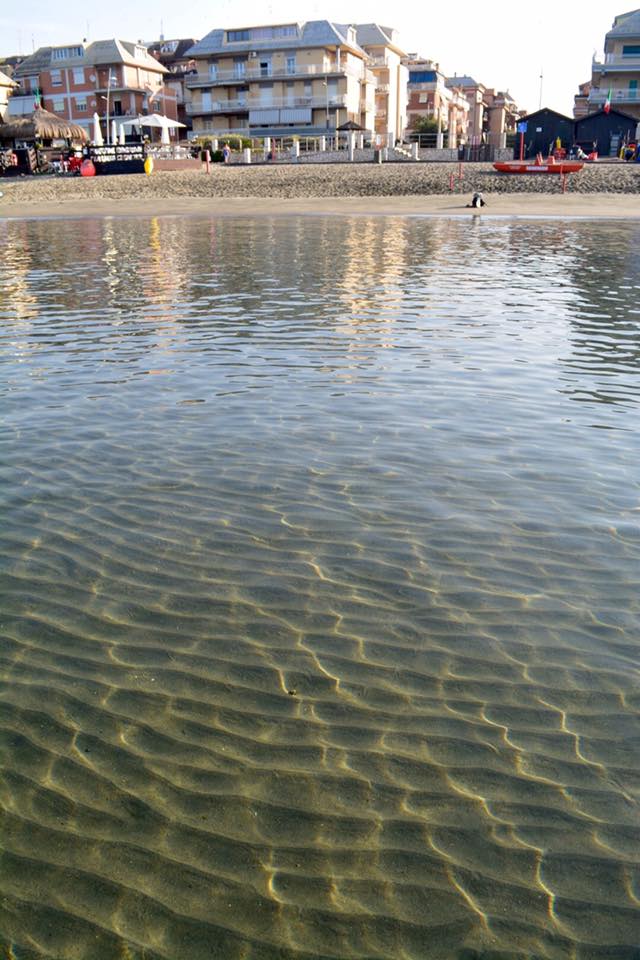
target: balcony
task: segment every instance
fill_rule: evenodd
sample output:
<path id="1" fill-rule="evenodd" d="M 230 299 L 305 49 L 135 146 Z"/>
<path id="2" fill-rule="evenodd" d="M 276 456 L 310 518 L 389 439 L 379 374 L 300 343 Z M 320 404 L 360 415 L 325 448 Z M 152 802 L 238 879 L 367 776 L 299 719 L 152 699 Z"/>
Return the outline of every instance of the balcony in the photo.
<path id="1" fill-rule="evenodd" d="M 380 83 L 382 84 L 377 84 L 375 90 L 376 94 L 388 94 L 390 91 L 390 85 L 387 83 Z"/>
<path id="2" fill-rule="evenodd" d="M 640 89 L 611 89 L 611 101 L 612 105 L 619 104 L 640 104 Z M 588 103 L 598 106 L 602 106 L 606 101 L 608 97 L 608 89 L 601 88 L 599 89 L 592 89 L 588 98 Z"/>
<path id="3" fill-rule="evenodd" d="M 232 85 L 263 81 L 300 79 L 317 77 L 322 78 L 333 75 L 342 76 L 350 76 L 370 82 L 374 82 L 373 74 L 366 70 L 359 71 L 349 67 L 339 67 L 336 63 L 323 66 L 310 65 L 306 66 L 297 66 L 293 72 L 285 68 L 281 69 L 272 69 L 268 72 L 262 73 L 258 65 L 247 69 L 242 73 L 233 70 L 229 71 L 217 71 L 214 77 L 207 74 L 198 74 L 187 77 L 185 83 L 187 88 L 194 89 L 219 85 Z"/>
<path id="4" fill-rule="evenodd" d="M 312 97 L 284 98 L 271 98 L 267 100 L 262 100 L 258 98 L 249 98 L 245 100 L 235 100 L 213 101 L 205 106 L 192 103 L 187 106 L 187 114 L 193 116 L 200 116 L 214 114 L 234 113 L 238 112 L 245 113 L 249 111 L 260 110 L 308 108 L 327 108 L 331 109 L 347 107 L 348 95 L 331 96 L 327 99 L 325 95 Z"/>

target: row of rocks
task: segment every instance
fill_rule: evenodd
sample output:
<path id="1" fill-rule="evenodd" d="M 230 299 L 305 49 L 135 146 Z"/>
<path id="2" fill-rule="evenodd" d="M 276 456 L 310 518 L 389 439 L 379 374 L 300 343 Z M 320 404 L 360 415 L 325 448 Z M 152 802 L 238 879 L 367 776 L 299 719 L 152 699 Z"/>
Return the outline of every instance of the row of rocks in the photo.
<path id="1" fill-rule="evenodd" d="M 168 198 L 191 197 L 226 197 L 297 198 L 440 195 L 449 193 L 452 186 L 454 194 L 467 195 L 480 190 L 484 195 L 524 193 L 556 194 L 562 191 L 562 177 L 539 174 L 523 175 L 498 174 L 490 164 L 470 163 L 461 165 L 446 163 L 328 164 L 281 164 L 243 167 L 214 165 L 209 175 L 200 170 L 155 172 L 149 178 L 143 175 L 103 176 L 92 178 L 45 178 L 29 177 L 1 182 L 6 201 L 20 203 L 91 199 Z M 637 194 L 640 190 L 640 164 L 620 163 L 586 164 L 582 171 L 567 177 L 567 192 L 589 194 Z"/>

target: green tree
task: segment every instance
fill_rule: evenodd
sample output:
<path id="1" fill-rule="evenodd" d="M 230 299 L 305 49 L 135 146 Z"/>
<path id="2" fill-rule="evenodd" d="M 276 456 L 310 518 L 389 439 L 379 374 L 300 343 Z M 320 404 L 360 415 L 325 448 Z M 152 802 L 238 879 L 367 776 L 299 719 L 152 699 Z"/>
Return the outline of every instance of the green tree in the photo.
<path id="1" fill-rule="evenodd" d="M 411 130 L 416 133 L 422 134 L 431 133 L 438 133 L 438 121 L 432 118 L 424 117 L 414 117 L 411 123 Z"/>

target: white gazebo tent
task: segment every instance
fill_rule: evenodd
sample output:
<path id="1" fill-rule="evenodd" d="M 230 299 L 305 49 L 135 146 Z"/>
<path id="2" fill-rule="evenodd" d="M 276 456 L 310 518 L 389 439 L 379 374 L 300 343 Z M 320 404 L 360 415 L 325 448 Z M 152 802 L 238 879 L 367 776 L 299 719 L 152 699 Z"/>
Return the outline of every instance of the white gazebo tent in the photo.
<path id="1" fill-rule="evenodd" d="M 162 115 L 156 114 L 152 114 L 147 116 L 141 116 L 124 121 L 120 126 L 129 127 L 153 127 L 161 129 L 161 143 L 166 144 L 170 143 L 169 131 L 173 129 L 184 128 L 186 125 Z"/>

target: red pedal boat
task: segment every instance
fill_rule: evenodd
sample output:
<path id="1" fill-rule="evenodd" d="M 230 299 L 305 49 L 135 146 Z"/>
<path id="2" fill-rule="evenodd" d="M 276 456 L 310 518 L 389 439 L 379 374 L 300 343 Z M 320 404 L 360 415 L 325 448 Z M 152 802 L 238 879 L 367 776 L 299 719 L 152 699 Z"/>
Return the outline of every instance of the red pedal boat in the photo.
<path id="1" fill-rule="evenodd" d="M 544 160 L 539 155 L 535 161 L 508 161 L 494 162 L 493 165 L 498 172 L 513 174 L 566 174 L 580 171 L 583 167 L 585 163 L 574 161 L 556 160 L 552 157 Z"/>

